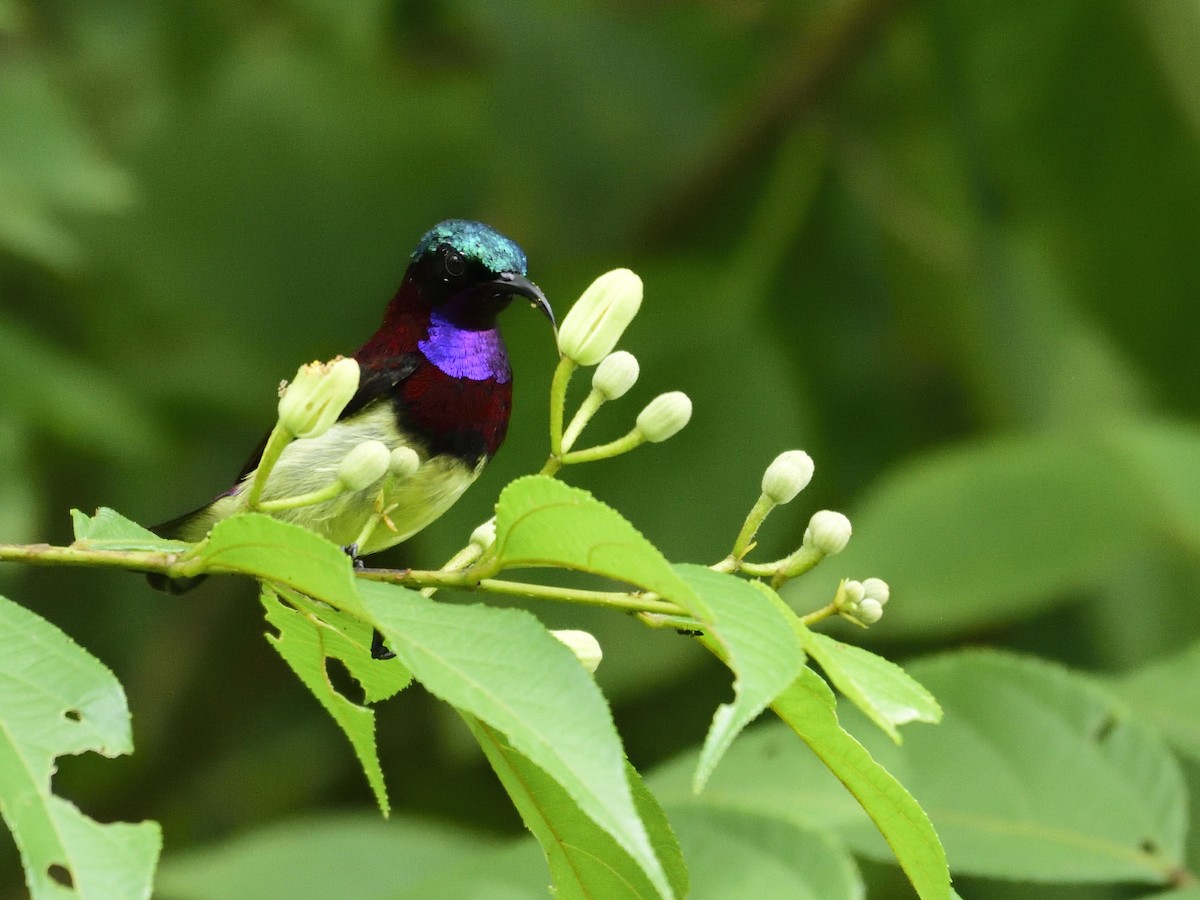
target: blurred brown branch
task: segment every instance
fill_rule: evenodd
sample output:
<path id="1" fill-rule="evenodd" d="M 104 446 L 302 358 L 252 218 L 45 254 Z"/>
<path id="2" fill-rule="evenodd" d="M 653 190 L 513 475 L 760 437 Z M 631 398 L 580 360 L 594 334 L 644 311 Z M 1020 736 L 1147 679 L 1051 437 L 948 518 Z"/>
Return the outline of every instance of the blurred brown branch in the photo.
<path id="1" fill-rule="evenodd" d="M 650 241 L 670 240 L 702 217 L 730 182 L 778 143 L 793 124 L 814 111 L 881 34 L 906 0 L 858 0 L 844 4 L 835 4 L 822 19 L 805 32 L 786 54 L 773 74 L 763 80 L 764 90 L 729 127 L 710 157 L 688 173 L 658 201 L 639 230 Z"/>

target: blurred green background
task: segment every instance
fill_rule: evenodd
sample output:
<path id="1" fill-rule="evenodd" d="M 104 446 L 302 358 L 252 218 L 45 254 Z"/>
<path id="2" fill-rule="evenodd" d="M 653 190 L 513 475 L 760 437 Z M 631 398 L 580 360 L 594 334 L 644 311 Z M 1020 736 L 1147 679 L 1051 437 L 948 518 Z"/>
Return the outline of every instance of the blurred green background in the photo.
<path id="1" fill-rule="evenodd" d="M 1200 633 L 1200 8 L 1196 2 L 950 2 L 719 0 L 635 3 L 461 2 L 437 0 L 0 0 L 0 541 L 70 541 L 68 510 L 106 505 L 147 524 L 167 518 L 224 489 L 273 417 L 274 389 L 300 362 L 351 350 L 374 329 L 420 233 L 442 217 L 479 217 L 516 238 L 560 314 L 596 274 L 626 265 L 643 275 L 647 300 L 623 344 L 642 360 L 642 382 L 588 432 L 600 439 L 623 431 L 643 402 L 664 389 L 687 390 L 697 411 L 681 438 L 566 475 L 619 508 L 674 560 L 714 561 L 724 555 L 775 453 L 802 446 L 817 460 L 814 484 L 763 531 L 761 560 L 794 549 L 812 510 L 843 509 L 856 524 L 851 549 L 796 585 L 788 599 L 805 608 L 825 602 L 838 577 L 885 577 L 894 591 L 887 617 L 861 639 L 894 660 L 961 644 L 1013 647 L 1099 673 L 1120 672 L 1184 647 Z M 169 853 L 303 813 L 367 808 L 368 788 L 343 737 L 268 646 L 251 585 L 216 578 L 185 598 L 165 598 L 130 574 L 4 567 L 0 590 L 56 623 L 115 670 L 129 694 L 137 752 L 133 757 L 64 759 L 55 784 L 96 818 L 161 820 Z M 594 630 L 607 653 L 599 674 L 635 764 L 644 769 L 699 741 L 728 678 L 688 641 L 590 611 L 536 607 L 547 623 Z M 416 688 L 380 708 L 380 748 L 395 808 L 431 819 L 513 834 L 521 825 L 459 723 Z M 458 547 L 509 479 L 538 468 L 546 453 L 544 398 L 555 355 L 544 321 L 517 309 L 503 321 L 516 367 L 516 407 L 507 445 L 480 482 L 451 513 L 381 562 L 434 566 Z M 4 888 L 19 895 L 19 865 L 7 834 L 0 856 Z M 971 896 L 1036 896 L 980 883 Z M 1046 896 L 1125 896 L 1054 888 Z"/>

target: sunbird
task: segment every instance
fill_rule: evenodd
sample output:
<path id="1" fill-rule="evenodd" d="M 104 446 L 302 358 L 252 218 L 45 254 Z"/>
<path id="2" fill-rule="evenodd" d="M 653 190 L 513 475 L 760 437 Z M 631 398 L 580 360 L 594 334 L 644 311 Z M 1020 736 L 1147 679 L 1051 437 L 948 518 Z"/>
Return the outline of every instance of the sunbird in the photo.
<path id="1" fill-rule="evenodd" d="M 261 495 L 264 501 L 304 495 L 332 482 L 345 456 L 366 441 L 380 441 L 390 450 L 408 446 L 420 462 L 410 477 L 389 480 L 386 497 L 381 498 L 378 483 L 322 502 L 270 514 L 307 528 L 344 547 L 354 556 L 372 554 L 411 537 L 448 510 L 477 478 L 505 439 L 512 405 L 512 369 L 496 318 L 519 296 L 541 311 L 554 324 L 553 310 L 543 292 L 528 277 L 526 253 L 514 241 L 481 222 L 453 219 L 438 223 L 421 238 L 378 330 L 353 355 L 360 370 L 359 386 L 333 426 L 319 436 L 288 443 L 268 477 Z M 192 542 L 201 540 L 220 520 L 247 509 L 247 496 L 266 443 L 264 439 L 229 489 L 201 507 L 152 529 L 161 536 Z M 359 547 L 354 545 L 368 521 L 386 509 L 386 518 Z M 160 578 L 151 583 L 177 591 L 192 586 L 182 579 L 169 583 Z M 376 634 L 372 655 L 388 656 Z"/>

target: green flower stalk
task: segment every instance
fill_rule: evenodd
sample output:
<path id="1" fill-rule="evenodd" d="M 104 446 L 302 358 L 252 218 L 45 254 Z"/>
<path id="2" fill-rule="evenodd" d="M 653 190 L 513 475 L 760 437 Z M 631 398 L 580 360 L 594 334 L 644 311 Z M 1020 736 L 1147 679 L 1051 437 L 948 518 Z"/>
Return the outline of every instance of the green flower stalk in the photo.
<path id="1" fill-rule="evenodd" d="M 635 384 L 639 374 L 639 365 L 635 356 L 625 351 L 617 351 L 605 357 L 597 367 L 593 375 L 591 391 L 583 402 L 563 434 L 562 451 L 569 451 L 586 425 L 604 403 L 621 397 Z"/>
<path id="2" fill-rule="evenodd" d="M 805 451 L 793 450 L 780 454 L 766 469 L 762 479 L 760 496 L 747 516 L 735 541 L 731 556 L 731 560 L 740 560 L 746 555 L 760 527 L 775 506 L 789 503 L 810 482 L 814 471 L 813 461 Z"/>

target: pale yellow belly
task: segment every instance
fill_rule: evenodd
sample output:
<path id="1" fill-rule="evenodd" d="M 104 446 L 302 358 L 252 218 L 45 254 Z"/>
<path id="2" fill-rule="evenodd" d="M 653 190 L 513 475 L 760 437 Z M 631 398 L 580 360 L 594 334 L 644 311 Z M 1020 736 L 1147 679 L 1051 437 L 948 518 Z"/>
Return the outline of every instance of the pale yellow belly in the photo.
<path id="1" fill-rule="evenodd" d="M 472 469 L 459 460 L 444 456 L 428 458 L 413 444 L 422 462 L 415 475 L 398 483 L 389 478 L 359 492 L 348 492 L 324 503 L 272 513 L 274 517 L 307 527 L 343 547 L 356 541 L 378 508 L 387 509 L 387 521 L 377 525 L 357 552 L 365 556 L 391 546 L 415 534 L 444 513 L 478 477 L 484 462 Z M 323 489 L 335 479 L 338 465 L 349 451 L 365 440 L 381 440 L 390 450 L 405 444 L 388 404 L 380 403 L 348 423 L 339 422 L 319 438 L 299 440 L 288 445 L 271 473 L 263 493 L 263 500 L 279 500 Z M 252 472 L 234 493 L 215 502 L 208 513 L 190 524 L 184 540 L 199 540 L 219 520 L 246 509 L 245 492 L 253 476 Z M 380 502 L 380 491 L 386 486 L 386 494 Z"/>

